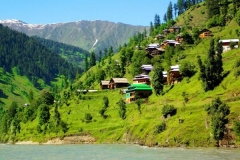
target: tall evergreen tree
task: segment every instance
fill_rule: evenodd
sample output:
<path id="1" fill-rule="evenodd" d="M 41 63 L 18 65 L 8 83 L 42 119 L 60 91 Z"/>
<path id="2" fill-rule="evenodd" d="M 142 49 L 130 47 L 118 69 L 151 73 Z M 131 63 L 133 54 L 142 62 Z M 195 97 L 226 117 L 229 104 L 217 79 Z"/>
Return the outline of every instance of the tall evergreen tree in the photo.
<path id="1" fill-rule="evenodd" d="M 175 19 L 177 17 L 178 9 L 178 7 L 176 3 L 174 3 L 173 9 L 174 7 L 174 11 Z"/>
<path id="2" fill-rule="evenodd" d="M 222 56 L 223 51 L 222 42 L 219 42 L 220 39 L 218 37 L 217 42 L 216 50 L 217 50 L 215 61 L 216 61 L 216 73 L 215 71 L 216 77 L 216 83 L 219 84 L 221 82 L 222 78 L 223 67 Z"/>
<path id="3" fill-rule="evenodd" d="M 102 54 L 103 54 L 101 50 L 99 52 L 99 63 L 102 59 Z"/>
<path id="4" fill-rule="evenodd" d="M 114 53 L 113 48 L 111 45 L 108 50 L 108 56 L 113 56 Z"/>
<path id="5" fill-rule="evenodd" d="M 154 24 L 154 28 L 156 29 L 157 28 L 161 25 L 160 22 L 160 16 L 156 14 L 155 13 Z"/>
<path id="6" fill-rule="evenodd" d="M 96 65 L 96 59 L 94 51 L 92 51 L 90 55 L 90 65 L 91 67 Z"/>
<path id="7" fill-rule="evenodd" d="M 163 19 L 165 23 L 166 23 L 168 19 L 167 18 L 167 14 L 165 12 Z"/>
<path id="8" fill-rule="evenodd" d="M 150 35 L 153 36 L 155 35 L 153 35 L 154 33 L 154 29 L 153 24 L 154 23 L 150 22 Z"/>
<path id="9" fill-rule="evenodd" d="M 207 9 L 208 18 L 211 18 L 215 15 L 219 15 L 220 13 L 220 9 L 219 0 L 205 0 Z"/>
<path id="10" fill-rule="evenodd" d="M 104 48 L 104 57 L 105 59 L 108 55 L 107 52 L 108 54 L 108 49 L 106 48 Z"/>
<path id="11" fill-rule="evenodd" d="M 217 86 L 219 85 L 222 80 L 222 74 L 223 70 L 222 65 L 222 57 L 220 51 L 220 49 L 216 49 L 219 50 L 219 53 L 215 54 L 214 45 L 214 39 L 212 39 L 210 43 L 210 47 L 208 52 L 208 56 L 205 62 L 205 66 L 202 62 L 199 56 L 198 59 L 198 63 L 200 70 L 200 77 L 203 82 L 203 87 L 205 91 L 212 90 Z"/>
<path id="12" fill-rule="evenodd" d="M 153 69 L 153 74 L 154 72 L 152 79 L 152 85 L 156 95 L 160 95 L 163 91 L 163 83 L 164 85 L 163 76 L 163 70 L 162 66 L 158 64 L 159 65 L 155 65 Z"/>
<path id="13" fill-rule="evenodd" d="M 167 11 L 167 20 L 169 20 L 173 19 L 173 9 L 172 2 L 170 1 Z"/>
<path id="14" fill-rule="evenodd" d="M 85 73 L 89 68 L 89 64 L 87 55 L 85 55 Z"/>
<path id="15" fill-rule="evenodd" d="M 184 0 L 179 0 L 177 1 L 178 11 L 178 15 L 182 14 L 184 11 Z"/>

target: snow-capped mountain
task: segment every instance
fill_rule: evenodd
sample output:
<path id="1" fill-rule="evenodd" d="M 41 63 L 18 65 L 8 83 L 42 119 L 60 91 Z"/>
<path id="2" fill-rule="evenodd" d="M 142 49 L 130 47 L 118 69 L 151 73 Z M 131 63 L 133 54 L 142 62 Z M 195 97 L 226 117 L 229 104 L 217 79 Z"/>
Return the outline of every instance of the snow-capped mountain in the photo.
<path id="1" fill-rule="evenodd" d="M 104 48 L 108 48 L 112 45 L 115 49 L 120 44 L 126 43 L 131 36 L 138 32 L 143 32 L 144 28 L 148 29 L 148 27 L 140 26 L 135 26 L 121 23 L 117 23 L 106 21 L 102 21 L 98 20 L 94 21 L 88 21 L 84 20 L 80 21 L 63 23 L 45 24 L 29 24 L 24 22 L 20 20 L 12 19 L 8 19 L 6 20 L 0 20 L 0 23 L 5 26 L 7 26 L 15 30 L 25 33 L 30 36 L 38 36 L 42 38 L 49 39 L 56 41 L 61 42 L 79 47 L 88 50 L 95 49 L 95 51 L 103 50 Z"/>

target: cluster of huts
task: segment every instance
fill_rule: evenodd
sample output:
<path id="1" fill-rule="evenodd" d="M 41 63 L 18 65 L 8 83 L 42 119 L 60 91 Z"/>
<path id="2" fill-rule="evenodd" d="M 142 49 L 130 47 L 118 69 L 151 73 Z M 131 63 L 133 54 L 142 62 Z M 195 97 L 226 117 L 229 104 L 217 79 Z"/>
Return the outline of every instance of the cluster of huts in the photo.
<path id="1" fill-rule="evenodd" d="M 129 82 L 126 78 L 111 78 L 108 82 L 107 80 L 103 80 L 100 82 L 100 86 L 102 90 L 105 89 L 127 88 L 124 93 L 126 94 L 126 102 L 129 103 L 133 102 L 134 101 L 138 98 L 148 98 L 152 93 L 151 82 L 151 78 L 149 77 L 149 73 L 152 71 L 153 67 L 152 65 L 148 64 L 141 66 L 142 72 L 141 74 L 137 75 L 133 78 L 133 82 L 131 85 Z M 176 66 L 171 66 L 171 68 L 169 72 L 170 80 L 171 83 L 175 83 L 179 81 L 181 78 L 180 70 L 179 69 L 179 65 L 174 65 Z M 163 71 L 163 78 L 166 83 L 167 81 L 167 71 Z"/>
<path id="2" fill-rule="evenodd" d="M 146 64 L 141 66 L 142 72 L 141 74 L 137 75 L 133 78 L 133 84 L 130 85 L 130 84 L 126 78 L 112 78 L 108 81 L 106 80 L 102 80 L 100 84 L 101 89 L 107 89 L 126 88 L 124 93 L 126 93 L 126 102 L 128 103 L 132 102 L 136 100 L 136 98 L 147 98 L 152 94 L 151 81 L 149 74 L 152 70 L 153 66 L 149 64 Z M 163 31 L 164 35 L 160 34 L 159 33 L 156 37 L 155 35 L 155 40 L 164 39 L 166 34 L 172 33 L 177 34 L 176 39 L 174 40 L 164 40 L 161 44 L 157 43 L 153 43 L 148 45 L 146 49 L 146 50 L 148 54 L 146 55 L 150 56 L 150 58 L 156 55 L 159 55 L 164 52 L 167 45 L 175 47 L 181 44 L 184 40 L 180 33 L 181 31 L 181 27 L 175 26 L 177 27 L 172 27 Z M 171 66 L 171 67 L 170 71 L 163 71 L 163 77 L 164 81 L 169 83 L 172 84 L 176 83 L 181 80 L 182 77 L 180 73 L 179 65 L 174 65 L 176 66 Z M 218 42 L 222 42 L 223 50 L 223 52 L 230 50 L 230 43 L 235 43 L 234 48 L 238 48 L 239 39 L 230 39 L 226 40 L 221 40 Z M 202 31 L 201 29 L 199 36 L 201 39 L 211 37 L 213 36 L 211 31 L 207 29 L 203 29 Z"/>
<path id="3" fill-rule="evenodd" d="M 153 43 L 148 45 L 146 49 L 148 51 L 148 55 L 151 57 L 155 56 L 156 55 L 160 55 L 164 52 L 167 45 L 171 46 L 175 46 L 175 47 L 179 45 L 184 41 L 184 37 L 181 34 L 181 27 L 177 26 L 167 29 L 163 30 L 163 34 L 159 34 L 155 36 L 155 40 L 164 40 L 164 41 L 161 44 L 157 43 Z M 234 48 L 238 48 L 239 40 L 240 39 L 227 39 L 225 40 L 221 40 L 218 42 L 222 42 L 223 50 L 223 52 L 225 52 L 231 49 L 230 47 L 230 43 L 235 43 Z M 213 36 L 212 31 L 208 29 L 204 29 L 199 32 L 199 38 L 204 39 L 204 38 L 208 38 Z M 176 34 L 176 36 L 174 40 L 165 40 L 164 39 L 167 34 L 172 33 Z"/>

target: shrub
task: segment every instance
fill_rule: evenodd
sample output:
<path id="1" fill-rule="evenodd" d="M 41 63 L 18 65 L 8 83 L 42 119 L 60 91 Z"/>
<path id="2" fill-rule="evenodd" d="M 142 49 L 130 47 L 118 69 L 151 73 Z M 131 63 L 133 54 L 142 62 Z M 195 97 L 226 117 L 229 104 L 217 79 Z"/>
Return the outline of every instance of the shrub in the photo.
<path id="1" fill-rule="evenodd" d="M 234 75 L 236 79 L 240 74 L 240 68 L 236 68 L 234 72 Z"/>
<path id="2" fill-rule="evenodd" d="M 214 99 L 211 104 L 206 107 L 205 109 L 207 112 L 211 117 L 211 125 L 213 132 L 213 136 L 216 141 L 217 142 L 222 139 L 223 139 L 225 127 L 226 128 L 225 124 L 229 123 L 228 122 L 227 116 L 230 112 L 229 108 L 226 104 L 221 101 L 219 97 L 218 97 Z"/>
<path id="3" fill-rule="evenodd" d="M 155 133 L 158 134 L 164 131 L 165 129 L 166 131 L 166 124 L 167 123 L 163 122 L 162 123 L 156 126 L 156 128 Z"/>
<path id="4" fill-rule="evenodd" d="M 236 15 L 236 21 L 240 27 L 240 11 L 238 11 Z"/>
<path id="5" fill-rule="evenodd" d="M 85 118 L 86 122 L 90 122 L 92 119 L 92 115 L 90 113 L 86 113 L 85 116 Z"/>
<path id="6" fill-rule="evenodd" d="M 172 116 L 176 114 L 176 109 L 173 105 L 169 105 L 167 104 L 163 106 L 162 111 L 162 115 L 166 118 L 168 114 Z"/>
<path id="7" fill-rule="evenodd" d="M 236 134 L 236 135 L 240 137 L 240 121 L 235 121 L 233 127 L 233 129 Z"/>
<path id="8" fill-rule="evenodd" d="M 180 68 L 180 72 L 182 76 L 187 77 L 192 77 L 195 73 L 195 65 L 188 63 L 190 62 L 185 61 L 185 62 L 181 64 Z"/>

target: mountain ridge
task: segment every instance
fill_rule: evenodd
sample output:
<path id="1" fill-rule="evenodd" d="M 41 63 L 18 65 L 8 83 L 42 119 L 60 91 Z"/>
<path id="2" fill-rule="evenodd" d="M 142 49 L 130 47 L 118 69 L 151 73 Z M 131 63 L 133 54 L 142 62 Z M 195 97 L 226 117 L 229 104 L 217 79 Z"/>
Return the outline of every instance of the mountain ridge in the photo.
<path id="1" fill-rule="evenodd" d="M 106 21 L 97 20 L 93 21 L 82 20 L 80 21 L 60 23 L 46 24 L 29 24 L 20 20 L 14 19 L 10 20 L 6 19 L 4 20 L 0 20 L 0 23 L 13 29 L 24 33 L 30 36 L 36 36 L 47 39 L 53 40 L 59 42 L 68 44 L 82 48 L 86 50 L 90 50 L 94 49 L 96 51 L 102 50 L 111 46 L 115 49 L 120 45 L 122 45 L 127 42 L 129 38 L 138 32 L 142 32 L 147 26 L 137 26 L 121 23 L 119 22 L 117 23 Z M 98 40 L 95 45 L 96 39 Z"/>

